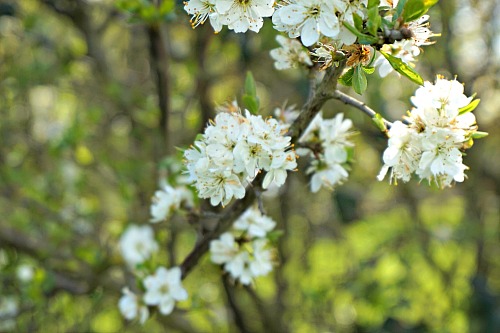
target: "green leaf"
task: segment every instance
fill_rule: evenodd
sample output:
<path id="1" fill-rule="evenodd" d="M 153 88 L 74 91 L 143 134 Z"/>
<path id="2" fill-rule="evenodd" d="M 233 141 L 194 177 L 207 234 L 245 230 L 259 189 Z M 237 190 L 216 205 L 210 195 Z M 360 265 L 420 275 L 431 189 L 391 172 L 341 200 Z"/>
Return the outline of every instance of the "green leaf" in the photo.
<path id="1" fill-rule="evenodd" d="M 251 72 L 249 70 L 246 75 L 244 90 L 244 93 L 248 95 L 256 97 L 256 86 L 255 81 Z"/>
<path id="2" fill-rule="evenodd" d="M 279 239 L 284 233 L 284 231 L 282 230 L 274 230 L 272 231 L 267 233 L 266 237 L 269 239 L 271 243 L 276 243 Z"/>
<path id="3" fill-rule="evenodd" d="M 380 0 L 369 0 L 368 3 L 368 4 L 367 8 L 369 9 L 373 8 L 377 8 L 378 11 L 378 7 L 380 4 Z"/>
<path id="4" fill-rule="evenodd" d="M 485 137 L 489 135 L 489 133 L 485 132 L 477 131 L 473 133 L 472 136 L 473 139 L 480 139 Z"/>
<path id="5" fill-rule="evenodd" d="M 395 57 L 385 52 L 379 50 L 379 51 L 389 62 L 394 69 L 399 73 L 407 77 L 412 81 L 420 85 L 423 85 L 423 80 L 421 76 L 411 67 L 400 59 L 400 58 Z"/>
<path id="6" fill-rule="evenodd" d="M 242 101 L 245 107 L 253 114 L 257 114 L 259 109 L 260 103 L 259 99 L 257 96 L 256 88 L 256 84 L 252 74 L 249 70 L 246 76 L 244 88 L 244 93 L 242 97 Z"/>
<path id="7" fill-rule="evenodd" d="M 355 91 L 357 93 L 361 95 L 366 89 L 367 87 L 367 80 L 364 72 L 361 68 L 361 65 L 357 65 L 359 66 L 355 67 L 353 76 L 352 80 L 352 84 Z"/>
<path id="8" fill-rule="evenodd" d="M 407 0 L 400 0 L 395 10 L 396 10 L 394 15 L 393 16 L 393 22 L 397 20 L 401 15 L 406 4 Z"/>
<path id="9" fill-rule="evenodd" d="M 378 7 L 375 7 L 368 9 L 368 17 L 367 26 L 368 32 L 374 36 L 377 36 L 377 32 L 382 23 L 382 19 L 379 13 Z"/>
<path id="10" fill-rule="evenodd" d="M 463 114 L 470 112 L 476 109 L 480 102 L 480 99 L 478 99 L 471 101 L 468 105 L 459 109 L 459 113 L 460 115 Z"/>
<path id="11" fill-rule="evenodd" d="M 405 5 L 403 11 L 402 16 L 405 22 L 409 22 L 415 20 L 419 18 L 423 15 L 433 6 L 439 1 L 437 0 L 408 0 Z"/>
<path id="12" fill-rule="evenodd" d="M 376 113 L 372 120 L 375 124 L 380 130 L 381 132 L 385 133 L 387 132 L 387 128 L 385 124 L 384 119 L 379 113 Z"/>
<path id="13" fill-rule="evenodd" d="M 242 97 L 242 101 L 245 108 L 249 110 L 251 114 L 257 114 L 259 109 L 259 103 L 260 105 L 258 98 L 255 98 L 257 97 L 246 94 L 245 93 Z"/>
<path id="14" fill-rule="evenodd" d="M 354 25 L 355 29 L 361 32 L 363 29 L 363 20 L 358 14 L 354 13 L 353 12 L 353 17 Z"/>
<path id="15" fill-rule="evenodd" d="M 354 68 L 351 67 L 348 71 L 343 74 L 338 80 L 338 82 L 345 86 L 352 86 L 352 81 L 354 72 Z"/>
<path id="16" fill-rule="evenodd" d="M 368 74 L 373 74 L 375 70 L 375 67 L 372 67 L 362 66 L 363 71 Z"/>
<path id="17" fill-rule="evenodd" d="M 345 27 L 355 35 L 356 35 L 360 44 L 364 44 L 366 45 L 370 44 L 374 44 L 378 42 L 378 38 L 375 37 L 370 35 L 364 34 L 348 23 L 349 22 L 344 21 L 343 23 Z"/>

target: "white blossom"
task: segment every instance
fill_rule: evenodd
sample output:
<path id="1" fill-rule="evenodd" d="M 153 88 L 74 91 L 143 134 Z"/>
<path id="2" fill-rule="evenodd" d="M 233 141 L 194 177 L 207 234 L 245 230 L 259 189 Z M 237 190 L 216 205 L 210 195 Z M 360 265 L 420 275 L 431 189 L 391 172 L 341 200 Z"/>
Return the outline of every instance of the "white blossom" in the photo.
<path id="1" fill-rule="evenodd" d="M 300 36 L 302 42 L 304 46 L 310 46 L 316 43 L 322 35 L 333 38 L 337 37 L 340 31 L 340 24 L 335 12 L 337 10 L 342 11 L 346 9 L 346 2 L 339 0 L 332 0 L 328 1 L 322 0 L 295 0 L 283 4 L 276 12 L 273 16 L 273 21 L 276 30 L 288 32 L 290 38 L 294 38 Z"/>
<path id="2" fill-rule="evenodd" d="M 185 3 L 184 9 L 188 14 L 192 15 L 191 22 L 193 28 L 194 28 L 201 24 L 204 24 L 207 19 L 210 19 L 210 22 L 215 32 L 219 32 L 222 28 L 222 24 L 220 19 L 220 15 L 216 8 L 215 3 L 216 0 L 191 0 Z"/>
<path id="3" fill-rule="evenodd" d="M 234 222 L 233 227 L 237 230 L 243 230 L 248 232 L 248 236 L 253 237 L 265 237 L 268 232 L 272 230 L 276 226 L 276 222 L 269 217 L 263 214 L 256 208 L 251 208 L 246 211 Z"/>
<path id="4" fill-rule="evenodd" d="M 318 192 L 323 187 L 332 189 L 337 185 L 342 184 L 348 177 L 348 171 L 346 167 L 348 160 L 348 148 L 354 146 L 350 139 L 352 135 L 352 121 L 344 118 L 343 114 L 339 113 L 332 119 L 323 119 L 321 111 L 313 120 L 308 127 L 299 141 L 305 145 L 309 145 L 312 147 L 305 153 L 313 158 L 312 162 L 306 171 L 306 173 L 311 175 L 310 187 L 312 192 Z"/>
<path id="5" fill-rule="evenodd" d="M 161 190 L 156 191 L 151 204 L 150 211 L 152 217 L 150 222 L 155 223 L 168 219 L 175 210 L 179 209 L 182 199 L 181 193 L 171 186 L 165 184 Z"/>
<path id="6" fill-rule="evenodd" d="M 35 273 L 34 268 L 34 267 L 28 264 L 22 264 L 17 267 L 16 273 L 17 277 L 20 281 L 25 283 L 30 282 L 33 278 Z"/>
<path id="7" fill-rule="evenodd" d="M 266 248 L 268 241 L 265 239 L 256 239 L 251 244 L 251 252 L 244 249 L 224 265 L 224 269 L 231 275 L 231 277 L 237 280 L 241 283 L 247 285 L 251 283 L 254 277 L 267 275 L 272 269 L 272 256 L 271 251 Z"/>
<path id="8" fill-rule="evenodd" d="M 149 310 L 145 305 L 141 305 L 138 298 L 136 294 L 129 290 L 130 289 L 126 287 L 122 289 L 122 296 L 119 301 L 118 305 L 120 312 L 126 320 L 132 320 L 138 317 L 141 324 L 142 324 L 148 319 L 149 315 Z"/>
<path id="9" fill-rule="evenodd" d="M 213 263 L 220 264 L 224 264 L 234 259 L 237 254 L 238 254 L 239 250 L 239 245 L 236 243 L 232 234 L 228 232 L 221 235 L 218 239 L 210 242 L 210 247 L 211 259 Z"/>
<path id="10" fill-rule="evenodd" d="M 313 64 L 307 52 L 304 48 L 301 43 L 294 39 L 287 38 L 277 34 L 276 39 L 281 47 L 270 50 L 270 55 L 275 61 L 274 65 L 276 69 L 281 70 L 287 69 L 294 68 L 300 65 L 312 66 Z"/>
<path id="11" fill-rule="evenodd" d="M 263 24 L 263 17 L 270 17 L 274 12 L 274 0 L 216 0 L 216 7 L 221 16 L 221 20 L 228 28 L 237 32 L 245 32 L 248 30 L 259 32 Z"/>
<path id="12" fill-rule="evenodd" d="M 170 314 L 173 311 L 176 301 L 182 301 L 187 299 L 188 295 L 181 282 L 181 271 L 179 267 L 174 267 L 170 269 L 166 269 L 165 267 L 158 267 L 155 274 L 147 276 L 144 280 L 143 283 L 146 289 L 144 300 L 145 304 L 150 305 L 157 305 L 161 314 L 166 315 Z"/>
<path id="13" fill-rule="evenodd" d="M 14 296 L 2 296 L 0 299 L 0 331 L 13 331 L 16 326 L 16 317 L 19 313 L 19 303 L 18 299 Z"/>
<path id="14" fill-rule="evenodd" d="M 151 227 L 146 225 L 142 226 L 134 225 L 130 225 L 126 230 L 121 237 L 119 243 L 121 253 L 127 264 L 133 267 L 149 259 L 152 254 L 158 251 L 158 245 L 154 238 L 154 233 Z"/>
<path id="15" fill-rule="evenodd" d="M 384 165 L 377 178 L 382 181 L 390 168 L 391 168 L 390 182 L 397 183 L 397 179 L 401 179 L 405 182 L 409 181 L 413 172 L 417 169 L 419 160 L 421 155 L 420 143 L 420 139 L 416 131 L 399 121 L 393 123 L 389 132 L 388 148 L 384 151 L 383 156 Z"/>

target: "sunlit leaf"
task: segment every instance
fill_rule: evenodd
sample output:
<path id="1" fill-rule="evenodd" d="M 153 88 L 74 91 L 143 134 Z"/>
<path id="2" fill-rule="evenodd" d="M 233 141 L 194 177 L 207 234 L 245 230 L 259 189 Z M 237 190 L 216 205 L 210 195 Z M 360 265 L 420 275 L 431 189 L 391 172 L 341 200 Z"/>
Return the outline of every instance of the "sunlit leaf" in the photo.
<path id="1" fill-rule="evenodd" d="M 423 85 L 423 80 L 421 76 L 410 66 L 404 62 L 399 58 L 393 56 L 385 52 L 381 51 L 379 51 L 389 62 L 394 69 L 399 73 L 407 77 L 412 81 L 420 85 Z"/>

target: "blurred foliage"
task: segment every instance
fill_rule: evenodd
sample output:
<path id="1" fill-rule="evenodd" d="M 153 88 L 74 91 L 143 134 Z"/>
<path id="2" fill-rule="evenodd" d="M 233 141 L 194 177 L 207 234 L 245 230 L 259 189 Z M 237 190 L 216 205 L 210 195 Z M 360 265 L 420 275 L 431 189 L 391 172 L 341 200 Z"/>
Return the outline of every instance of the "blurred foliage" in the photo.
<path id="1" fill-rule="evenodd" d="M 0 272 L 0 295 L 16 297 L 19 310 L 15 323 L 0 317 L 0 330 L 51 332 L 235 332 L 234 316 L 228 307 L 219 269 L 205 259 L 184 282 L 190 296 L 170 317 L 153 316 L 144 326 L 123 321 L 117 307 L 121 287 L 134 284 L 119 255 L 116 242 L 128 223 L 148 223 L 150 199 L 170 163 L 164 159 L 173 146 L 188 147 L 216 106 L 243 94 L 247 70 L 253 73 L 258 100 L 252 100 L 265 116 L 284 103 L 300 106 L 308 95 L 307 72 L 299 70 L 276 72 L 267 51 L 277 46 L 269 19 L 259 34 L 234 34 L 224 30 L 216 36 L 207 25 L 193 31 L 180 1 L 112 0 L 1 0 L 0 5 Z M 276 254 L 276 271 L 256 282 L 255 293 L 237 285 L 234 289 L 249 332 L 500 332 L 500 227 L 499 210 L 500 158 L 499 152 L 500 90 L 500 5 L 494 1 L 441 1 L 429 11 L 433 31 L 442 33 L 436 44 L 425 48 L 417 69 L 430 82 L 437 73 L 463 81 L 468 94 L 475 92 L 482 102 L 475 111 L 481 129 L 491 135 L 477 142 L 466 158 L 468 181 L 443 191 L 414 182 L 393 187 L 375 180 L 386 141 L 368 117 L 334 100 L 323 109 L 326 117 L 342 111 L 352 118 L 360 134 L 356 138 L 355 162 L 349 182 L 331 193 L 306 194 L 307 180 L 303 173 L 294 173 L 282 191 L 266 194 L 265 205 L 282 230 Z M 399 119 L 410 107 L 409 99 L 417 85 L 393 75 L 384 80 L 370 74 L 364 101 L 388 119 Z M 159 123 L 160 109 L 151 61 L 149 28 L 160 28 L 169 65 L 170 147 L 165 147 Z M 196 240 L 196 233 L 181 216 L 167 224 L 155 225 L 159 238 L 176 251 L 169 254 L 165 246 L 157 260 L 167 265 L 169 256 L 179 262 L 188 254 Z M 33 268 L 30 282 L 19 279 L 22 264 Z"/>

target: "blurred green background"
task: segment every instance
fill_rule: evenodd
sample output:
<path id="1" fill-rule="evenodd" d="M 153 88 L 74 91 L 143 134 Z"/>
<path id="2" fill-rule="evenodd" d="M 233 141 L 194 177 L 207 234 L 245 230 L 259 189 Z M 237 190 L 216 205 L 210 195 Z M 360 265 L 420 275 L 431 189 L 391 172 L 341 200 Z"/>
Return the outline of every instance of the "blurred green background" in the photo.
<path id="1" fill-rule="evenodd" d="M 435 45 L 425 47 L 416 69 L 430 82 L 437 73 L 464 82 L 467 94 L 477 93 L 482 102 L 475 112 L 480 130 L 491 133 L 469 150 L 463 162 L 470 167 L 467 180 L 450 189 L 438 190 L 416 181 L 396 186 L 376 181 L 386 140 L 365 115 L 334 100 L 323 109 L 326 118 L 342 111 L 353 120 L 357 131 L 355 161 L 349 181 L 332 192 L 307 193 L 307 179 L 303 172 L 292 173 L 279 195 L 265 197 L 266 208 L 284 232 L 277 246 L 275 272 L 257 280 L 254 290 L 230 286 L 229 292 L 236 300 L 239 313 L 229 309 L 219 270 L 205 258 L 183 283 L 191 296 L 169 317 L 154 316 L 144 326 L 124 321 L 116 307 L 122 286 L 135 284 L 118 253 L 117 242 L 126 225 L 148 223 L 150 199 L 165 173 L 162 161 L 178 147 L 188 147 L 217 106 L 241 94 L 245 72 L 253 71 L 264 116 L 285 103 L 301 106 L 308 94 L 307 72 L 299 69 L 277 72 L 267 52 L 278 45 L 269 18 L 260 33 L 235 34 L 225 29 L 216 36 L 208 24 L 193 31 L 179 1 L 113 0 L 0 0 L 0 311 L 8 297 L 18 305 L 17 313 L 1 312 L 0 331 L 38 332 L 238 332 L 235 321 L 241 320 L 247 332 L 500 332 L 500 153 L 500 134 L 495 124 L 500 122 L 500 4 L 494 0 L 441 0 L 430 12 L 433 31 L 442 34 Z M 393 121 L 400 118 L 411 106 L 409 100 L 417 85 L 394 74 L 383 80 L 371 74 L 364 102 Z M 196 232 L 180 217 L 154 227 L 163 243 L 163 258 L 166 266 L 171 258 L 178 264 L 195 244 Z M 34 275 L 27 282 L 21 271 L 30 266 Z"/>

